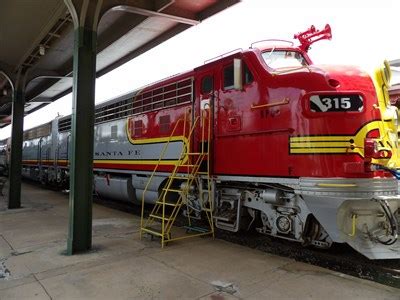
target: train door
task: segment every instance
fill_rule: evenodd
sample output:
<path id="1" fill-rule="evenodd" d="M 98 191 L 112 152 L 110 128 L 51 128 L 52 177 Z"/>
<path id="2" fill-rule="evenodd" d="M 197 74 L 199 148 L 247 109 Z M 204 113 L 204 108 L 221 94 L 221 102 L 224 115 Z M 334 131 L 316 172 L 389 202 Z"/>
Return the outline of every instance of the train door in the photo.
<path id="1" fill-rule="evenodd" d="M 263 165 L 265 161 L 259 141 L 260 130 L 255 113 L 251 108 L 252 102 L 256 101 L 260 91 L 254 76 L 254 71 L 251 70 L 249 63 L 242 58 L 236 57 L 230 57 L 221 61 L 218 76 L 220 79 L 220 85 L 217 99 L 215 105 L 215 147 L 214 151 L 215 159 L 215 164 L 214 169 L 217 174 L 248 175 L 250 169 L 253 174 L 255 170 L 262 171 Z"/>
<path id="2" fill-rule="evenodd" d="M 215 94 L 215 75 L 214 68 L 210 67 L 197 73 L 196 77 L 199 78 L 194 82 L 196 82 L 195 87 L 196 94 L 194 106 L 194 115 L 199 117 L 200 124 L 196 129 L 196 136 L 195 140 L 199 141 L 197 146 L 199 151 L 205 151 L 209 150 L 209 158 L 212 163 L 212 151 L 213 143 L 211 142 L 213 137 L 213 109 Z"/>

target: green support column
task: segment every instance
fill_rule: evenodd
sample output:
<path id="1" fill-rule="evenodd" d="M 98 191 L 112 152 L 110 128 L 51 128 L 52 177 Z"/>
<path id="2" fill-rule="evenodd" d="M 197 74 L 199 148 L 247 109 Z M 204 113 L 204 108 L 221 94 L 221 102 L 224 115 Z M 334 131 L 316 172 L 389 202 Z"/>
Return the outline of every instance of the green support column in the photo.
<path id="1" fill-rule="evenodd" d="M 95 87 L 96 45 L 97 33 L 91 29 L 84 27 L 79 27 L 75 32 L 75 38 L 73 72 L 74 83 L 73 90 L 72 127 L 70 162 L 69 234 L 68 241 L 67 253 L 71 255 L 77 252 L 85 251 L 91 249 L 92 239 L 92 205 L 93 171 L 93 154 Z"/>
<path id="2" fill-rule="evenodd" d="M 21 208 L 21 179 L 22 157 L 23 130 L 24 112 L 24 87 L 17 87 L 14 91 L 13 95 L 12 114 L 12 122 L 11 145 L 11 155 L 9 171 L 9 197 L 8 208 L 10 209 Z"/>

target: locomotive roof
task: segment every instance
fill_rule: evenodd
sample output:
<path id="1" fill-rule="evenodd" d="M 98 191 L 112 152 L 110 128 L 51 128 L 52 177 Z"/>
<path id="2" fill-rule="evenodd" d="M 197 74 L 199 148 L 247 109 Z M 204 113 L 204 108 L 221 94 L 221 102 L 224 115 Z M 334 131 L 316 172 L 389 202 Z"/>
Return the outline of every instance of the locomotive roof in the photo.
<path id="1" fill-rule="evenodd" d="M 265 41 L 261 41 L 251 44 L 250 48 L 244 50 L 241 48 L 236 49 L 215 57 L 205 61 L 203 65 L 198 66 L 193 69 L 181 72 L 148 84 L 136 89 L 131 91 L 106 100 L 103 102 L 96 105 L 94 109 L 97 109 L 117 103 L 134 97 L 140 93 L 145 91 L 149 89 L 156 88 L 162 85 L 168 84 L 194 75 L 194 73 L 203 69 L 232 58 L 245 53 L 253 52 L 261 52 L 265 51 L 269 49 L 289 49 L 298 50 L 296 46 L 286 44 L 282 44 L 283 40 L 265 40 Z M 272 41 L 276 43 L 267 46 L 265 45 L 261 45 L 254 47 L 254 45 L 266 41 Z M 66 115 L 68 116 L 61 117 L 60 120 L 68 119 L 72 115 Z"/>

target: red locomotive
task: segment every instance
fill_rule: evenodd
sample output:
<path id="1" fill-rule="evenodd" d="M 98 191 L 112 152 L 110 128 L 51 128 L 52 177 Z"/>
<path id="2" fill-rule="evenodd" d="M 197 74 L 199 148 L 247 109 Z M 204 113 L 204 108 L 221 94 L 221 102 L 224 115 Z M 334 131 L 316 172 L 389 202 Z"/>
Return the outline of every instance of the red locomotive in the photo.
<path id="1" fill-rule="evenodd" d="M 346 243 L 371 259 L 400 258 L 400 249 L 397 241 L 400 200 L 398 195 L 397 170 L 399 166 L 397 128 L 397 109 L 390 105 L 388 91 L 391 73 L 387 64 L 372 77 L 355 67 L 314 65 L 307 54 L 310 45 L 317 40 L 332 38 L 328 24 L 322 32 L 312 28 L 295 36 L 300 42 L 299 46 L 279 40 L 261 42 L 244 51 L 240 50 L 214 59 L 191 71 L 174 76 L 100 105 L 96 107 L 95 143 L 94 156 L 95 189 L 101 195 L 137 202 L 155 203 L 149 219 L 142 222 L 142 232 L 160 236 L 163 243 L 172 240 L 171 229 L 178 212 L 183 210 L 189 218 L 207 218 L 211 230 L 198 230 L 199 234 L 212 234 L 214 225 L 220 229 L 232 231 L 254 227 L 261 233 L 327 249 L 333 242 Z M 65 117 L 27 132 L 24 144 L 23 175 L 46 182 L 64 182 L 68 180 L 68 149 L 70 129 L 70 117 Z M 158 230 L 150 226 L 161 220 Z"/>

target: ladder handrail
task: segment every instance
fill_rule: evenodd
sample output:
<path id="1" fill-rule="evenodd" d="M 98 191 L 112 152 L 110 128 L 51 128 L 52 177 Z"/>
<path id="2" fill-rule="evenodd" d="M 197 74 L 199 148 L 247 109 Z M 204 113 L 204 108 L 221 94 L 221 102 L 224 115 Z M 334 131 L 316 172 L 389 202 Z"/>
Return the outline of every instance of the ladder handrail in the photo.
<path id="1" fill-rule="evenodd" d="M 187 198 L 191 187 L 194 181 L 200 180 L 199 184 L 203 186 L 204 180 L 204 176 L 199 177 L 199 171 L 205 158 L 207 158 L 207 171 L 201 173 L 206 175 L 208 197 L 206 201 L 201 201 L 201 208 L 206 214 L 210 229 L 211 230 L 189 236 L 196 236 L 210 234 L 214 237 L 213 209 L 212 196 L 211 194 L 212 190 L 210 178 L 210 162 L 209 158 L 210 148 L 211 124 L 211 114 L 209 110 L 201 110 L 200 114 L 194 118 L 191 116 L 188 117 L 192 120 L 188 132 L 186 132 L 186 112 L 184 121 L 183 134 L 186 139 L 184 146 L 181 151 L 179 158 L 170 174 L 166 183 L 163 187 L 149 216 L 144 223 L 143 217 L 144 213 L 144 197 L 150 183 L 158 169 L 161 161 L 165 154 L 168 145 L 177 127 L 175 127 L 167 143 L 164 147 L 158 162 L 153 171 L 146 185 L 142 199 L 142 207 L 141 230 L 140 235 L 145 232 L 161 237 L 161 244 L 163 248 L 166 242 L 185 238 L 187 237 L 171 237 L 171 233 L 172 227 L 183 205 L 185 205 L 190 208 Z M 201 125 L 200 137 L 201 145 L 198 151 L 193 151 L 192 146 L 192 140 L 198 126 Z M 186 180 L 186 184 L 179 187 L 173 187 L 178 171 L 185 173 L 181 179 Z M 167 196 L 170 192 L 179 194 L 172 205 L 167 202 Z M 158 231 L 150 226 L 159 219 L 161 219 L 161 231 Z M 188 224 L 191 226 L 192 211 L 187 211 Z M 166 213 L 166 205 L 170 205 L 173 209 Z M 203 144 L 206 142 L 205 138 L 207 138 L 207 147 Z M 187 168 L 186 171 L 181 168 Z M 206 136 L 206 129 L 208 131 Z"/>
<path id="2" fill-rule="evenodd" d="M 166 226 L 167 227 L 162 229 L 168 232 L 171 228 L 183 203 L 181 200 L 183 196 L 182 195 L 183 193 L 187 193 L 189 189 L 191 184 L 194 180 L 194 175 L 197 173 L 201 163 L 204 158 L 205 153 L 204 152 L 204 147 L 202 144 L 202 151 L 197 158 L 196 162 L 193 166 L 191 172 L 189 171 L 189 167 L 187 167 L 187 172 L 188 180 L 185 187 L 179 197 L 178 202 L 181 202 L 179 206 L 174 207 Z M 189 142 L 188 143 L 189 153 L 190 151 L 190 142 L 195 129 L 197 124 L 197 122 L 201 121 L 201 125 L 205 125 L 203 122 L 205 118 L 202 111 L 202 115 L 196 117 L 191 127 L 188 137 Z M 171 185 L 173 180 L 169 180 L 166 189 L 167 191 Z M 162 199 L 164 204 L 167 193 L 166 191 L 163 195 Z M 174 170 L 171 176 L 175 175 L 179 165 Z M 204 140 L 204 128 L 202 128 L 202 140 Z M 162 216 L 165 217 L 165 205 L 163 208 L 163 212 Z M 184 149 L 182 149 L 181 156 L 182 158 L 184 153 Z"/>
<path id="3" fill-rule="evenodd" d="M 185 117 L 178 119 L 171 133 L 167 142 L 164 146 L 160 154 L 160 156 L 154 169 L 146 184 L 144 191 L 143 189 L 142 198 L 141 221 L 141 227 L 143 227 L 144 206 L 145 195 L 152 180 L 161 162 L 164 157 L 169 145 L 180 122 L 184 121 L 184 130 L 183 135 L 185 135 L 186 119 L 186 110 L 184 116 Z"/>
<path id="4" fill-rule="evenodd" d="M 207 105 L 209 109 L 209 110 L 204 109 L 203 113 L 205 114 L 204 120 L 206 118 L 208 113 L 208 123 L 207 142 L 208 140 L 207 147 L 207 170 L 206 174 L 207 186 L 207 194 L 208 196 L 207 201 L 209 205 L 209 208 L 205 207 L 205 203 L 201 202 L 202 208 L 204 210 L 210 224 L 212 232 L 213 238 L 214 236 L 214 221 L 213 216 L 214 206 L 214 202 L 212 198 L 211 180 L 210 177 L 210 163 L 211 131 L 211 107 L 208 102 L 205 106 L 205 109 Z"/>

